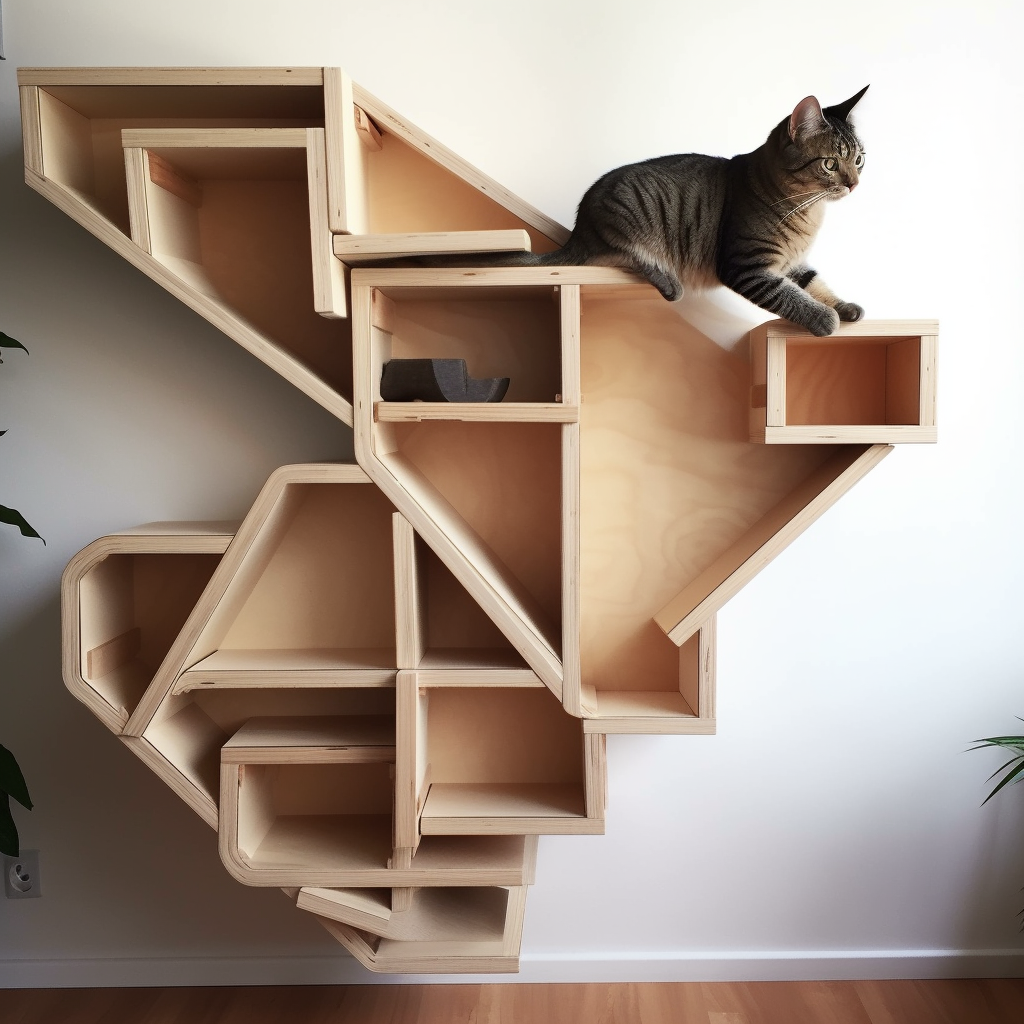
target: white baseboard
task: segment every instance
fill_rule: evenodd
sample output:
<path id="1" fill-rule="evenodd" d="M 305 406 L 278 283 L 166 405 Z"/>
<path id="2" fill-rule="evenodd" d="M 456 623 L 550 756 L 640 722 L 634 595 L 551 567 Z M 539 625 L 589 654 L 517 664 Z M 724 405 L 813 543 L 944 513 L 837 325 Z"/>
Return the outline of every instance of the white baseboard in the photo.
<path id="1" fill-rule="evenodd" d="M 523 954 L 520 975 L 472 976 L 401 976 L 372 974 L 348 957 L 284 957 L 98 958 L 0 961 L 0 988 L 148 987 L 369 984 L 378 983 L 526 983 L 778 981 L 959 978 L 1024 978 L 1024 948 L 996 950 L 825 951 L 708 953 L 580 955 L 554 954 Z"/>

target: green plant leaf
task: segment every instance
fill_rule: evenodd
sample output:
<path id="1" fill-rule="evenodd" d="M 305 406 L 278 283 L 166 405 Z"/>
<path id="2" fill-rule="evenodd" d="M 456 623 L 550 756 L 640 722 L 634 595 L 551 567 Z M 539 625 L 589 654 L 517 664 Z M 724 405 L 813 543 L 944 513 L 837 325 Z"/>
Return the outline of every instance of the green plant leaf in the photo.
<path id="1" fill-rule="evenodd" d="M 970 749 L 979 749 L 980 747 L 993 745 L 1006 746 L 1018 746 L 1024 749 L 1024 736 L 1003 736 L 999 737 L 991 737 L 972 741 L 980 746 Z"/>
<path id="2" fill-rule="evenodd" d="M 45 540 L 38 533 L 25 519 L 20 512 L 0 504 L 0 522 L 18 527 L 23 536 L 41 539 L 45 545 Z"/>
<path id="3" fill-rule="evenodd" d="M 0 744 L 0 792 L 8 794 L 27 809 L 31 810 L 33 806 L 23 774 L 13 753 Z"/>
<path id="4" fill-rule="evenodd" d="M 15 348 L 23 350 L 27 353 L 28 349 L 20 342 L 8 336 L 2 332 L 0 332 L 0 356 L 2 356 L 2 348 Z M 0 358 L 0 362 L 2 362 L 2 358 Z"/>
<path id="5" fill-rule="evenodd" d="M 986 803 L 1003 788 L 1012 782 L 1019 781 L 1019 777 L 1024 770 L 1024 759 L 1015 769 L 1007 774 L 992 791 L 982 804 Z"/>
<path id="6" fill-rule="evenodd" d="M 1016 757 L 1011 759 L 998 768 L 990 775 L 986 781 L 990 781 L 1006 769 L 1011 765 L 1020 760 L 1021 760 L 1023 755 L 1019 755 Z"/>
<path id="7" fill-rule="evenodd" d="M 0 794 L 0 853 L 17 858 L 20 854 L 20 843 L 17 828 L 10 810 L 9 800 L 6 794 Z"/>

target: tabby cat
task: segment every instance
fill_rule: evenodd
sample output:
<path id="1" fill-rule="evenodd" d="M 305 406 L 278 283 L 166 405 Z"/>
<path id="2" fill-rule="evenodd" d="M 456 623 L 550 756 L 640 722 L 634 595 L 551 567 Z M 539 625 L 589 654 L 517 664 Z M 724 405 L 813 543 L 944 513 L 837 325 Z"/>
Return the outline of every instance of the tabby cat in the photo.
<path id="1" fill-rule="evenodd" d="M 839 299 L 804 260 L 823 219 L 824 203 L 845 197 L 857 186 L 864 163 L 864 150 L 849 119 L 850 112 L 867 90 L 867 86 L 845 102 L 823 109 L 813 95 L 801 100 L 758 149 L 729 159 L 698 154 L 663 156 L 611 170 L 590 187 L 581 200 L 574 229 L 562 250 L 544 254 L 514 254 L 477 261 L 491 265 L 596 265 L 624 267 L 650 282 L 670 302 L 682 296 L 684 286 L 699 288 L 723 284 L 768 311 L 803 326 L 818 337 L 833 334 L 841 321 L 856 321 L 865 314 L 859 305 Z"/>

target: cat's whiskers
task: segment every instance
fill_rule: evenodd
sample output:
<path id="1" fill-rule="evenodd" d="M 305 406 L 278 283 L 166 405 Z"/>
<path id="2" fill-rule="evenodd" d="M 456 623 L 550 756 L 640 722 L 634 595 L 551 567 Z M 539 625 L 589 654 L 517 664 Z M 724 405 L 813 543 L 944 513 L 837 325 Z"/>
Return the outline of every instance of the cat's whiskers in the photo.
<path id="1" fill-rule="evenodd" d="M 773 203 L 769 204 L 770 208 L 776 206 L 782 203 L 801 198 L 801 197 L 816 194 L 812 191 L 808 191 L 785 196 Z"/>
<path id="2" fill-rule="evenodd" d="M 785 214 L 779 221 L 780 224 L 790 217 L 808 207 L 828 194 L 826 190 L 817 193 L 810 199 L 803 202 Z"/>

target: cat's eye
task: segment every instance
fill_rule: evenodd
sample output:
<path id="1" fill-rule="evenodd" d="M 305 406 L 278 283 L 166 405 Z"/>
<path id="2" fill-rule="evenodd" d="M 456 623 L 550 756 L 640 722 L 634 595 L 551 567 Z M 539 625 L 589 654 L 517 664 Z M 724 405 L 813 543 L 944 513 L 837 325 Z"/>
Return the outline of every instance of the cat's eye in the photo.
<path id="1" fill-rule="evenodd" d="M 823 165 L 826 170 L 830 172 L 834 172 L 838 169 L 839 163 L 836 158 L 827 158 L 823 160 Z"/>
<path id="2" fill-rule="evenodd" d="M 855 161 L 855 165 L 859 170 L 864 164 L 865 158 L 863 153 L 858 153 Z"/>

